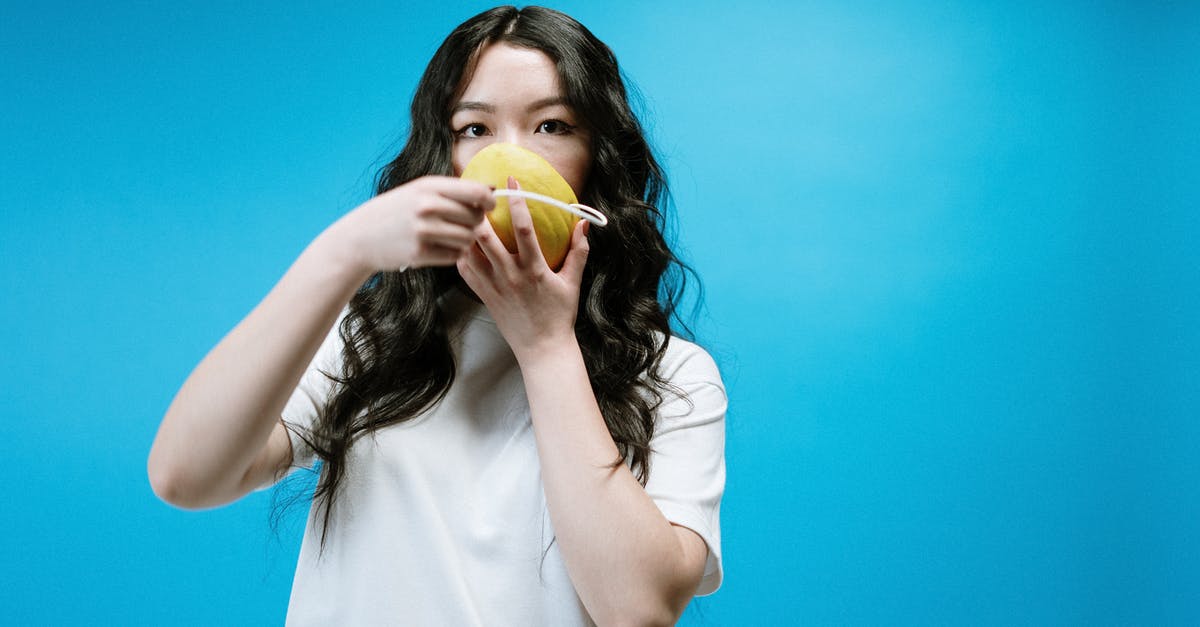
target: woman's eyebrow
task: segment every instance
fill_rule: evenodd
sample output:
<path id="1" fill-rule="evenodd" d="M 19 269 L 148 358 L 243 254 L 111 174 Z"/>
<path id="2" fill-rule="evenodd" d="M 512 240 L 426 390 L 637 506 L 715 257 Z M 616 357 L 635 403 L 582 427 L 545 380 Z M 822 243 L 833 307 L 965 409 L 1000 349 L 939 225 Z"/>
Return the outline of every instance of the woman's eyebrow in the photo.
<path id="1" fill-rule="evenodd" d="M 539 110 L 556 106 L 563 106 L 569 108 L 569 104 L 564 96 L 553 96 L 534 101 L 527 109 L 530 113 Z"/>
<path id="2" fill-rule="evenodd" d="M 461 111 L 480 111 L 488 113 L 495 113 L 496 107 L 490 103 L 479 101 L 461 101 L 452 108 L 451 115 Z M 569 107 L 567 99 L 563 96 L 552 96 L 536 100 L 527 107 L 527 112 L 535 112 L 540 110 L 557 106 Z"/>
<path id="3" fill-rule="evenodd" d="M 492 105 L 484 102 L 474 101 L 462 101 L 455 105 L 451 112 L 452 115 L 457 112 L 466 110 L 475 111 L 481 111 L 489 113 L 494 113 L 496 108 Z"/>

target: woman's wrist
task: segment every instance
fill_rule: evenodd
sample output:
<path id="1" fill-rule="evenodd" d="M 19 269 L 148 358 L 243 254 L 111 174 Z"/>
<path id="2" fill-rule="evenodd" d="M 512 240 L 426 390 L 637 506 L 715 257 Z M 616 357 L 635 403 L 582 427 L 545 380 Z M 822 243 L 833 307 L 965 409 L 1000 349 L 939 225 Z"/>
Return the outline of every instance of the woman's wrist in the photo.
<path id="1" fill-rule="evenodd" d="M 317 264 L 356 286 L 360 285 L 376 272 L 359 253 L 359 248 L 347 236 L 336 222 L 316 237 L 302 255 L 311 256 Z"/>
<path id="2" fill-rule="evenodd" d="M 571 334 L 558 337 L 545 336 L 535 344 L 523 347 L 514 347 L 514 353 L 521 371 L 527 375 L 544 372 L 553 373 L 569 367 L 574 363 L 582 363 L 582 351 L 575 336 Z"/>

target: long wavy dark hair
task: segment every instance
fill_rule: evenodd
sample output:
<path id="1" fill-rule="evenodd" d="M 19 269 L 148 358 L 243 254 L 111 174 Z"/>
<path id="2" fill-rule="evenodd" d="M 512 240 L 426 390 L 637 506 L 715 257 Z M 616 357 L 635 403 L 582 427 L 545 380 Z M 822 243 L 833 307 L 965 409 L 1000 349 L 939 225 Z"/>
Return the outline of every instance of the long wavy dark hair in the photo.
<path id="1" fill-rule="evenodd" d="M 676 258 L 665 240 L 667 191 L 664 175 L 630 106 L 617 61 L 610 49 L 579 23 L 563 13 L 544 8 L 503 6 L 479 14 L 456 28 L 438 48 L 421 79 L 411 106 L 411 130 L 405 147 L 377 176 L 377 195 L 426 174 L 452 174 L 450 111 L 482 48 L 497 42 L 542 51 L 555 63 L 569 103 L 592 136 L 593 165 L 580 199 L 609 216 L 609 225 L 589 232 L 590 253 L 583 276 L 576 331 L 594 394 L 620 454 L 612 466 L 628 462 L 643 486 L 648 477 L 655 411 L 670 386 L 657 372 L 672 333 L 671 319 L 678 321 L 679 335 L 692 339 L 692 332 L 675 313 L 691 269 Z M 350 447 L 361 436 L 416 417 L 442 400 L 453 382 L 456 370 L 447 332 L 447 317 L 436 300 L 461 280 L 454 266 L 381 272 L 371 277 L 353 297 L 339 331 L 344 344 L 342 372 L 329 374 L 335 389 L 311 429 L 287 425 L 310 444 L 324 467 L 312 498 L 323 506 L 322 552 Z"/>

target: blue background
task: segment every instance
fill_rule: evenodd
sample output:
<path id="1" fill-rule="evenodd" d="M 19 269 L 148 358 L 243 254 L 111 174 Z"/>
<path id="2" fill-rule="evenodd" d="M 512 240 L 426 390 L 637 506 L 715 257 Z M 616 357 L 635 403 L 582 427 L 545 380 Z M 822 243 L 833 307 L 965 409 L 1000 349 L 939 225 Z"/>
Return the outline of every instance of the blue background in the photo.
<path id="1" fill-rule="evenodd" d="M 723 368 L 731 399 L 723 525 L 726 582 L 717 594 L 692 603 L 685 625 L 870 624 L 1183 624 L 1200 622 L 1200 337 L 1200 256 L 1194 252 L 1200 194 L 1200 9 L 1186 3 L 913 3 L 559 3 L 610 45 L 643 95 L 644 118 L 672 178 L 681 250 L 704 277 L 706 304 L 696 328 Z M 0 324 L 0 450 L 8 470 L 0 520 L 0 606 L 10 624 L 281 625 L 300 539 L 303 506 L 276 536 L 268 525 L 269 491 L 208 512 L 183 512 L 155 500 L 144 465 L 161 416 L 193 365 L 260 300 L 314 235 L 369 196 L 374 173 L 402 143 L 409 100 L 424 65 L 444 35 L 485 4 L 134 3 L 111 7 L 43 2 L 5 6 L 0 22 Z"/>

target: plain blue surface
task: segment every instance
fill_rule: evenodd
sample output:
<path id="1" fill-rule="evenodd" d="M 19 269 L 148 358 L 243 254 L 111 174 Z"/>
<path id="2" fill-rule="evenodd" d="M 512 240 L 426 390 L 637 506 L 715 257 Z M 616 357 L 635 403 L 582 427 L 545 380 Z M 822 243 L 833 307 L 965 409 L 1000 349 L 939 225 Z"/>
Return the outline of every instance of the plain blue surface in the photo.
<path id="1" fill-rule="evenodd" d="M 726 579 L 722 590 L 690 607 L 685 625 L 879 624 L 1194 624 L 1200 621 L 1200 340 L 1200 257 L 1194 252 L 1200 199 L 1200 10 L 1187 3 L 566 3 L 557 4 L 610 44 L 644 96 L 645 120 L 672 179 L 681 248 L 704 278 L 707 308 L 697 326 L 729 384 L 728 487 L 722 515 Z M 145 476 L 146 455 L 164 410 L 196 362 L 263 297 L 313 235 L 369 196 L 373 173 L 401 145 L 409 99 L 426 61 L 451 27 L 489 5 L 381 3 L 354 7 L 225 2 L 111 7 L 44 3 L 6 7 L 0 20 L 0 323 L 0 449 L 10 478 L 0 510 L 0 621 L 12 624 L 281 625 L 300 539 L 302 507 L 277 537 L 268 529 L 269 492 L 203 514 L 177 510 L 156 500 Z"/>

